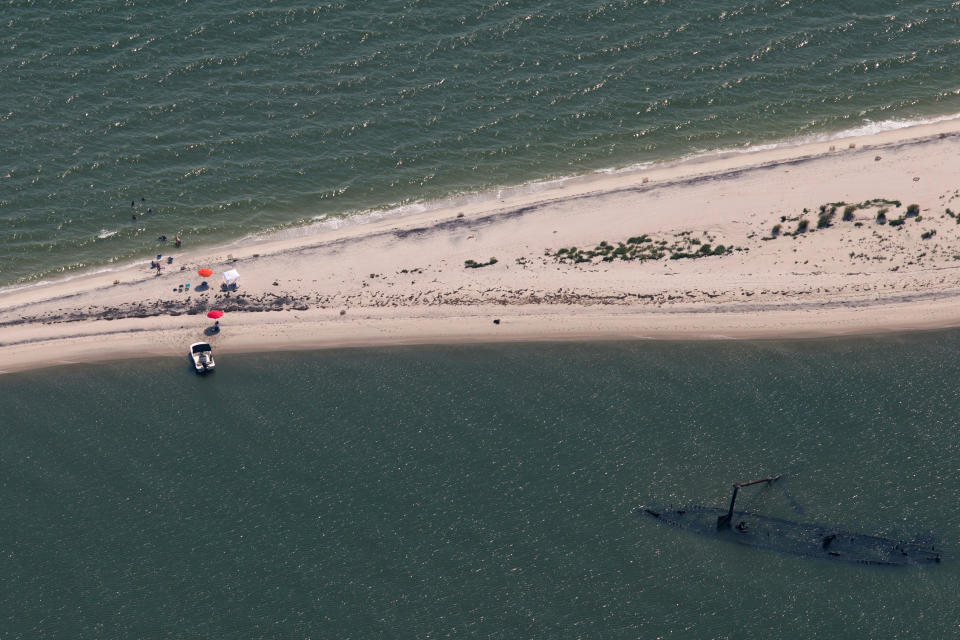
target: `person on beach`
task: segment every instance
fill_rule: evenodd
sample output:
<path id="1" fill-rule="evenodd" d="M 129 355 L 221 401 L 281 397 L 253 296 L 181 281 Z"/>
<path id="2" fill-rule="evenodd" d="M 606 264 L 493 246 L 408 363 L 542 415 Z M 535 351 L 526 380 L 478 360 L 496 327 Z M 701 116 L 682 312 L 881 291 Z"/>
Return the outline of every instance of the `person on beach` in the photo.
<path id="1" fill-rule="evenodd" d="M 214 325 L 213 330 L 214 332 L 219 333 L 220 329 L 220 325 L 219 320 L 216 320 Z"/>
<path id="2" fill-rule="evenodd" d="M 180 248 L 182 243 L 181 240 L 182 239 L 178 236 L 176 236 L 175 241 L 175 247 Z"/>
<path id="3" fill-rule="evenodd" d="M 163 234 L 158 237 L 158 241 L 162 241 L 163 242 L 167 241 L 167 239 L 166 235 Z"/>

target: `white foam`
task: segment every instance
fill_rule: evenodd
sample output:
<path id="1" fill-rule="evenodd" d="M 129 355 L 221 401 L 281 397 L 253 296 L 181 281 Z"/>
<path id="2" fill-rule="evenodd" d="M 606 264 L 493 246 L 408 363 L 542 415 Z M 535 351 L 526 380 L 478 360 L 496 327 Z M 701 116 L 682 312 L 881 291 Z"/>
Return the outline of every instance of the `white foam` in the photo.
<path id="1" fill-rule="evenodd" d="M 230 246 L 246 244 L 252 241 L 279 240 L 307 236 L 318 232 L 365 224 L 385 219 L 401 218 L 418 213 L 505 199 L 519 195 L 527 195 L 581 181 L 588 181 L 598 176 L 634 173 L 689 163 L 694 164 L 734 154 L 746 154 L 781 148 L 789 148 L 817 142 L 825 142 L 960 119 L 960 113 L 928 118 L 903 120 L 895 119 L 877 122 L 867 121 L 856 127 L 839 131 L 805 135 L 762 144 L 747 144 L 743 146 L 694 151 L 676 158 L 641 162 L 620 167 L 609 167 L 579 174 L 540 179 L 516 185 L 491 187 L 480 191 L 461 193 L 437 200 L 387 205 L 379 209 L 345 211 L 339 214 L 321 214 L 313 217 L 310 223 L 248 235 Z"/>
<path id="2" fill-rule="evenodd" d="M 839 131 L 808 134 L 766 143 L 758 144 L 747 143 L 741 146 L 712 149 L 699 149 L 674 159 L 666 159 L 661 161 L 636 163 L 623 167 L 618 167 L 599 170 L 595 173 L 617 174 L 634 173 L 654 169 L 672 167 L 683 164 L 696 164 L 732 155 L 748 154 L 778 149 L 796 147 L 816 143 L 822 143 L 850 138 L 874 135 L 880 133 L 956 120 L 960 119 L 960 113 L 927 118 L 909 119 L 894 119 L 876 122 L 865 120 L 861 125 Z"/>
<path id="3" fill-rule="evenodd" d="M 851 138 L 868 136 L 886 132 L 956 120 L 960 119 L 960 113 L 929 118 L 902 120 L 896 119 L 886 120 L 877 122 L 866 120 L 859 126 L 839 131 L 809 134 L 785 139 L 780 141 L 754 145 L 750 144 L 741 147 L 725 148 L 709 151 L 702 151 L 687 157 L 686 159 L 721 156 L 731 154 L 742 154 L 782 148 L 787 148 L 814 143 L 820 143 Z"/>

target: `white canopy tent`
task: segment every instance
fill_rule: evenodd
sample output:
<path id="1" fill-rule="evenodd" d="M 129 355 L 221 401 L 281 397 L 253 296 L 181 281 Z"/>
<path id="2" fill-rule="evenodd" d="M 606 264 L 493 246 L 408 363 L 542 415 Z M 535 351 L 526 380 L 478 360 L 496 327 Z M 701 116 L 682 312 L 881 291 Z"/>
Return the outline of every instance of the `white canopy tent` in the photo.
<path id="1" fill-rule="evenodd" d="M 236 269 L 232 269 L 222 273 L 224 282 L 227 286 L 231 286 L 239 280 L 240 276 Z"/>

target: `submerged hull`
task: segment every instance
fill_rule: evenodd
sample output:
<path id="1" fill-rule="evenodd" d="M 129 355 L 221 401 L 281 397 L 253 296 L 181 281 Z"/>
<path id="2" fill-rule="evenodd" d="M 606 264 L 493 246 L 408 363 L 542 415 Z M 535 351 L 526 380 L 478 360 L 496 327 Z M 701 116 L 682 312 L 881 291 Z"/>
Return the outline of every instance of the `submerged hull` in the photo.
<path id="1" fill-rule="evenodd" d="M 897 566 L 941 562 L 940 552 L 932 546 L 845 531 L 821 525 L 802 523 L 735 510 L 729 527 L 717 527 L 718 518 L 727 515 L 727 510 L 701 506 L 691 506 L 684 509 L 666 510 L 638 507 L 636 513 L 651 517 L 663 524 L 680 528 L 702 535 L 750 547 L 800 556 L 871 565 Z"/>

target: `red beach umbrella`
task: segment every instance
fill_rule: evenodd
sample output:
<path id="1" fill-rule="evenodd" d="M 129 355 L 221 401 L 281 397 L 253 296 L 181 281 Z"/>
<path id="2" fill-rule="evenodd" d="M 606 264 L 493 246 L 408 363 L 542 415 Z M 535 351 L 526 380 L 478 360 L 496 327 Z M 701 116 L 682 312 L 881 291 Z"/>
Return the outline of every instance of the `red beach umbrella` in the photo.
<path id="1" fill-rule="evenodd" d="M 213 319 L 217 319 L 221 318 L 224 314 L 225 313 L 221 310 L 212 310 L 208 312 L 207 317 Z"/>
<path id="2" fill-rule="evenodd" d="M 207 268 L 200 268 L 197 273 L 202 277 L 208 277 L 212 276 L 213 272 L 213 271 Z"/>

